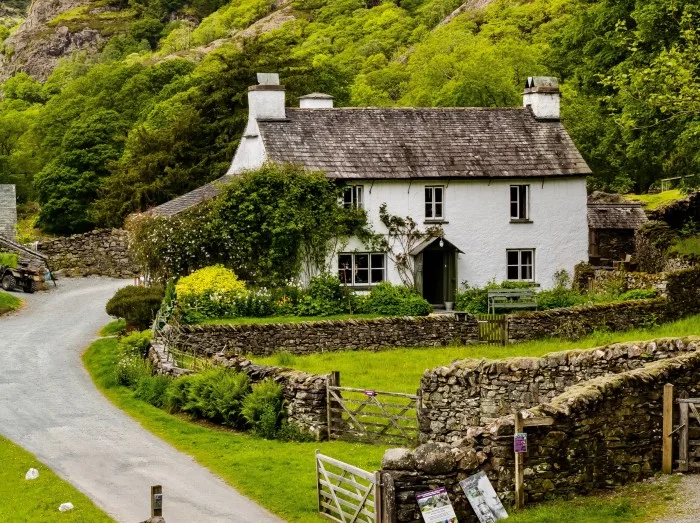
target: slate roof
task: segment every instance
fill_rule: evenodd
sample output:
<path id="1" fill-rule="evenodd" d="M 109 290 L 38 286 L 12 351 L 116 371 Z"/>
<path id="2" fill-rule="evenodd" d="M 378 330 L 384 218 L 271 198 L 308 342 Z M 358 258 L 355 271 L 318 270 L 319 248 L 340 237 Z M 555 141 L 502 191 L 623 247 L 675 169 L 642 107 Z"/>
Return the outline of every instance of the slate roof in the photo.
<path id="1" fill-rule="evenodd" d="M 339 179 L 399 179 L 544 178 L 562 176 L 584 176 L 592 173 L 560 122 L 537 120 L 528 108 L 350 108 L 316 109 L 287 108 L 285 120 L 257 120 L 268 159 L 274 162 L 301 165 L 307 169 L 324 171 L 329 177 Z M 170 216 L 183 211 L 217 195 L 220 183 L 231 179 L 229 175 L 151 210 L 152 214 Z"/>
<path id="2" fill-rule="evenodd" d="M 308 169 L 325 171 L 329 177 L 343 179 L 474 178 L 506 178 L 547 177 L 567 175 L 586 176 L 591 172 L 561 123 L 557 121 L 538 121 L 527 108 L 363 108 L 314 109 L 286 109 L 286 120 L 259 120 L 258 124 L 268 157 L 273 162 L 299 164 Z"/>
<path id="3" fill-rule="evenodd" d="M 636 229 L 647 222 L 648 219 L 640 203 L 588 203 L 588 221 L 589 229 Z"/>

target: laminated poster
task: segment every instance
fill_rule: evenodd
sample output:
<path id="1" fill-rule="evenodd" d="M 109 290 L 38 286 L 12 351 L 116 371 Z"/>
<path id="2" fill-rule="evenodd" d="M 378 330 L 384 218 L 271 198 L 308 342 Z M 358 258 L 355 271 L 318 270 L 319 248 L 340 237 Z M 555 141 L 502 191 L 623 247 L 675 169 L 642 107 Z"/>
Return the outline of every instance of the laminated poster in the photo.
<path id="1" fill-rule="evenodd" d="M 416 495 L 417 501 L 421 511 L 425 523 L 457 523 L 458 521 L 446 490 L 443 487 L 438 489 L 422 493 Z"/>
<path id="2" fill-rule="evenodd" d="M 508 515 L 498 496 L 485 473 L 481 470 L 480 472 L 465 479 L 460 484 L 476 515 L 481 523 L 493 523 L 499 520 L 508 518 Z"/>

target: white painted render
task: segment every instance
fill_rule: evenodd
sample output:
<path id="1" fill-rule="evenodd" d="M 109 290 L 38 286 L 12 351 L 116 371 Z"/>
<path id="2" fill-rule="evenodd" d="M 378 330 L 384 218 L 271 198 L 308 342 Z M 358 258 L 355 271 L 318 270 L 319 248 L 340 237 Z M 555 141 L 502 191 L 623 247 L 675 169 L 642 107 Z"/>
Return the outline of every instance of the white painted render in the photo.
<path id="1" fill-rule="evenodd" d="M 545 119 L 560 119 L 560 97 L 559 93 L 539 93 L 535 92 L 529 93 L 523 93 L 523 106 L 525 107 L 530 106 L 535 117 Z"/>
<path id="2" fill-rule="evenodd" d="M 535 249 L 534 279 L 543 288 L 552 288 L 555 271 L 565 268 L 571 275 L 575 264 L 587 260 L 588 238 L 586 185 L 584 177 L 544 180 L 488 180 L 443 181 L 445 206 L 443 228 L 446 239 L 462 251 L 458 256 L 457 282 L 467 281 L 471 285 L 482 286 L 494 278 L 498 283 L 507 279 L 506 249 Z M 432 224 L 424 221 L 424 189 L 426 185 L 436 185 L 435 180 L 425 181 L 413 180 L 410 186 L 407 180 L 363 182 L 365 207 L 375 232 L 386 233 L 379 220 L 379 207 L 386 201 L 389 213 L 400 216 L 410 216 L 423 228 Z M 511 223 L 510 216 L 510 184 L 530 184 L 530 223 Z M 363 251 L 364 247 L 356 238 L 346 246 L 346 252 Z M 395 268 L 389 263 L 388 279 L 394 283 L 401 283 Z"/>

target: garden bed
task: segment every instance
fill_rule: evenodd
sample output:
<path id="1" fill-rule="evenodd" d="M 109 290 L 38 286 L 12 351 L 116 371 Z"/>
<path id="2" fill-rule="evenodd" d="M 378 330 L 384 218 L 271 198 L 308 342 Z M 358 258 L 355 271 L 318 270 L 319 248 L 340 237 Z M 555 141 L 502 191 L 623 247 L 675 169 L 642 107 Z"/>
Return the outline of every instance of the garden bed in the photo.
<path id="1" fill-rule="evenodd" d="M 341 315 L 319 316 L 286 316 L 254 317 L 222 318 L 204 320 L 198 323 L 202 325 L 234 325 L 257 324 L 294 323 L 298 323 L 329 320 L 351 320 L 372 319 L 379 318 L 384 316 L 373 314 L 339 314 Z"/>

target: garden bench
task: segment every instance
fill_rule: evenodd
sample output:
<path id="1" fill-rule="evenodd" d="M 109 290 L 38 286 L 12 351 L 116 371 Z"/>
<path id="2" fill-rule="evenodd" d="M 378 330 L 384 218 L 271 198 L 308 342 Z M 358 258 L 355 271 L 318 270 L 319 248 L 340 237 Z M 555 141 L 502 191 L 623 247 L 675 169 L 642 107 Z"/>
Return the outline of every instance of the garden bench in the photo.
<path id="1" fill-rule="evenodd" d="M 537 308 L 537 303 L 534 289 L 494 289 L 488 291 L 488 313 L 495 314 L 496 309 Z"/>

